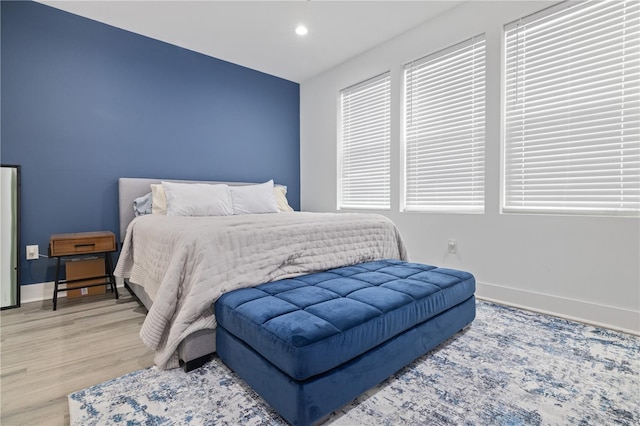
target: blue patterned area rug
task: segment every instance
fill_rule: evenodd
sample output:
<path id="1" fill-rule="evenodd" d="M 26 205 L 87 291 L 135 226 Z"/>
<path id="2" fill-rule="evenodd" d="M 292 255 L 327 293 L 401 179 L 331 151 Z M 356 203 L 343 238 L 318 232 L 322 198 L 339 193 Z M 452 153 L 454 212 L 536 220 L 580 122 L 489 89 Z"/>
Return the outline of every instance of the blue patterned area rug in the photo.
<path id="1" fill-rule="evenodd" d="M 640 425 L 640 338 L 635 336 L 480 301 L 477 306 L 477 317 L 470 327 L 339 410 L 331 414 L 326 424 L 340 425 Z M 210 363 L 187 374 L 181 370 L 159 371 L 153 368 L 137 371 L 69 395 L 71 425 L 283 425 L 287 424 L 264 401 L 215 357 Z"/>

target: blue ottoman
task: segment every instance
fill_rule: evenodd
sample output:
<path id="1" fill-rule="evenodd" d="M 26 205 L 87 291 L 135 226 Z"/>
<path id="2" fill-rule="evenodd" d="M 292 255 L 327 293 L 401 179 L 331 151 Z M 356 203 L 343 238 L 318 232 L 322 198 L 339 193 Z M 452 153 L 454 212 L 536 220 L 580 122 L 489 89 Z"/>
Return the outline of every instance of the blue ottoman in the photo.
<path id="1" fill-rule="evenodd" d="M 291 424 L 306 425 L 317 422 L 457 333 L 475 319 L 475 278 L 466 272 L 395 260 L 382 260 L 355 265 L 273 282 L 228 293 L 219 298 L 215 305 L 217 321 L 217 351 L 219 358 L 242 378 Z"/>

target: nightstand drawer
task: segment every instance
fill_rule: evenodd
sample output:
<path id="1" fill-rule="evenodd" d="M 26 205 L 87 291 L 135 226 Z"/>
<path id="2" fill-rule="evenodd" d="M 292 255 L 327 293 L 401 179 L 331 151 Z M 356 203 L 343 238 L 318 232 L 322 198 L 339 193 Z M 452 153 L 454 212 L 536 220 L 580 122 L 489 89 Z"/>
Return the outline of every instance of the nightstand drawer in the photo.
<path id="1" fill-rule="evenodd" d="M 66 256 L 93 253 L 110 252 L 116 250 L 115 235 L 111 232 L 92 232 L 64 234 L 56 234 L 51 236 L 50 243 L 50 256 Z"/>

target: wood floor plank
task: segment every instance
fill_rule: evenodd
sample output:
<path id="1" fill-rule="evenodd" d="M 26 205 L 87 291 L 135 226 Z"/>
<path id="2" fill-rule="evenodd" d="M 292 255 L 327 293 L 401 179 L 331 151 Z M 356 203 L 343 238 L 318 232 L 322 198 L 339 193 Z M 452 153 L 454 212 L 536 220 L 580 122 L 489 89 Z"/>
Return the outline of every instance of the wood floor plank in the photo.
<path id="1" fill-rule="evenodd" d="M 22 425 L 69 425 L 67 394 L 95 384 L 153 365 L 153 352 L 144 346 L 139 337 L 139 331 L 146 313 L 126 291 L 122 291 L 120 299 L 115 301 L 111 293 L 70 300 L 59 299 L 57 311 L 52 311 L 51 301 L 28 303 L 16 309 L 0 311 L 0 422 L 3 426 Z"/>

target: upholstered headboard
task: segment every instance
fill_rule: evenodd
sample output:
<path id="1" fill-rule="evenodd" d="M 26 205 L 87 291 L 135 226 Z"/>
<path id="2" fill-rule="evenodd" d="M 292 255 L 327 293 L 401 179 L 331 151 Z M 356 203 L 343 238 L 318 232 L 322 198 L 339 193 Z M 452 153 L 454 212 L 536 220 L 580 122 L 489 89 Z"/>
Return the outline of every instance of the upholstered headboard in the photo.
<path id="1" fill-rule="evenodd" d="M 134 218 L 133 202 L 137 198 L 145 195 L 151 191 L 150 184 L 158 184 L 163 181 L 174 182 L 203 183 L 218 184 L 223 183 L 229 185 L 248 185 L 253 183 L 245 182 L 232 182 L 210 181 L 177 180 L 173 179 L 138 178 L 119 178 L 119 213 L 120 235 L 120 242 L 124 241 L 124 239 L 127 227 Z"/>

